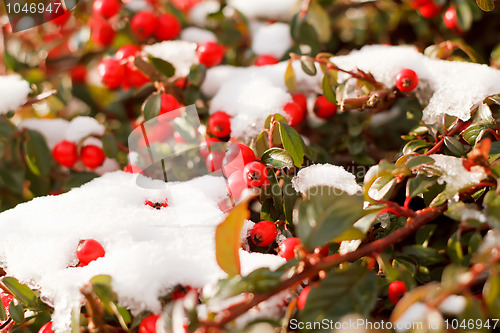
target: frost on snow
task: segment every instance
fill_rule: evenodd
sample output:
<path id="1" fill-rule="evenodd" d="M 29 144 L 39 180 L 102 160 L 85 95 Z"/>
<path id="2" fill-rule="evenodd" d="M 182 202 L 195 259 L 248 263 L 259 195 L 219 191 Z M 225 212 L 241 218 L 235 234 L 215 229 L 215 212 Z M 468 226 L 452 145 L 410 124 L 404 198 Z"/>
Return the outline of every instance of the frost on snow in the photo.
<path id="1" fill-rule="evenodd" d="M 197 45 L 198 44 L 186 41 L 177 40 L 175 41 L 166 41 L 148 45 L 143 48 L 144 51 L 152 56 L 166 61 L 172 64 L 176 70 L 176 76 L 181 77 L 187 76 L 189 74 L 191 66 L 198 62 L 196 52 Z"/>
<path id="2" fill-rule="evenodd" d="M 438 181 L 441 182 L 446 182 L 446 187 L 445 192 L 453 195 L 458 191 L 478 183 L 488 176 L 481 169 L 477 170 L 473 169 L 469 171 L 463 167 L 463 159 L 451 156 L 436 154 L 429 156 L 436 162 L 430 166 L 436 167 L 443 172 Z"/>
<path id="3" fill-rule="evenodd" d="M 432 59 L 418 52 L 414 47 L 406 46 L 392 46 L 374 45 L 364 47 L 358 51 L 353 51 L 349 55 L 335 57 L 331 60 L 338 66 L 347 70 L 354 70 L 358 68 L 364 71 L 372 73 L 376 79 L 389 87 L 394 86 L 394 77 L 402 68 L 409 68 L 415 71 L 419 77 L 419 84 L 417 88 L 417 95 L 423 103 L 427 105 L 424 111 L 424 121 L 431 123 L 438 121 L 443 114 L 455 116 L 465 121 L 470 119 L 472 106 L 482 102 L 486 97 L 500 92 L 500 71 L 484 65 L 463 62 Z M 339 75 L 339 80 L 346 79 L 344 75 Z"/>
<path id="4" fill-rule="evenodd" d="M 16 75 L 9 75 L 7 76 L 0 76 L 0 114 L 6 113 L 9 111 L 13 111 L 25 103 L 27 97 L 31 90 L 27 81 L 23 80 L 20 76 Z"/>
<path id="5" fill-rule="evenodd" d="M 216 263 L 214 238 L 215 228 L 224 218 L 214 198 L 225 196 L 226 186 L 222 177 L 206 176 L 182 183 L 165 183 L 148 179 L 139 175 L 114 171 L 65 194 L 38 198 L 0 214 L 0 227 L 2 231 L 2 241 L 0 245 L 0 262 L 8 274 L 17 278 L 33 287 L 40 288 L 43 299 L 55 305 L 54 326 L 59 332 L 68 331 L 70 314 L 73 307 L 79 307 L 82 298 L 78 290 L 95 275 L 104 274 L 110 275 L 113 280 L 113 288 L 119 296 L 121 304 L 129 307 L 135 313 L 147 309 L 159 313 L 161 307 L 158 297 L 177 284 L 188 285 L 199 288 L 226 276 Z M 84 267 L 73 267 L 77 262 L 75 251 L 80 240 L 89 238 L 96 239 L 105 247 L 106 255 Z M 274 268 L 282 264 L 284 260 L 276 255 L 253 254 L 244 252 L 241 256 L 242 272 L 247 273 L 256 268 L 266 266 Z M 169 206 L 158 210 L 144 204 L 148 200 L 159 202 L 168 199 Z M 136 186 L 136 177 L 142 177 L 144 182 L 149 182 L 149 190 Z"/>
<path id="6" fill-rule="evenodd" d="M 315 164 L 300 170 L 297 175 L 292 180 L 292 184 L 295 190 L 299 192 L 304 193 L 311 188 L 317 186 L 329 186 L 343 191 L 352 195 L 362 190 L 361 188 L 356 182 L 355 176 L 347 171 L 342 167 L 329 164 Z"/>

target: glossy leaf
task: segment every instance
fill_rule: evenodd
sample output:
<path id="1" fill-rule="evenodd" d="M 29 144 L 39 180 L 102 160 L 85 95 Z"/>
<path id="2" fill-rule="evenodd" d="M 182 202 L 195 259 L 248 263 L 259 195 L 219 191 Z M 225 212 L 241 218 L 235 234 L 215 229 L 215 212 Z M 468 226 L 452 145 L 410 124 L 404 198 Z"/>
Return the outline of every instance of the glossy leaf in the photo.
<path id="1" fill-rule="evenodd" d="M 164 75 L 169 78 L 170 77 L 172 77 L 175 73 L 175 68 L 173 65 L 166 61 L 162 59 L 153 57 L 150 57 L 150 61 L 153 66 Z"/>
<path id="2" fill-rule="evenodd" d="M 346 314 L 355 313 L 365 317 L 369 315 L 376 303 L 377 297 L 377 281 L 375 273 L 362 266 L 353 265 L 343 270 L 337 269 L 329 272 L 325 279 L 321 280 L 318 286 L 312 288 L 308 295 L 304 309 L 299 314 L 299 320 L 303 322 L 319 322 L 324 319 L 337 321 Z"/>
<path id="3" fill-rule="evenodd" d="M 286 86 L 290 92 L 295 92 L 297 89 L 297 85 L 295 73 L 294 69 L 292 65 L 291 59 L 288 63 L 285 73 L 284 81 Z"/>
<path id="4" fill-rule="evenodd" d="M 118 149 L 117 142 L 114 136 L 108 133 L 107 133 L 103 135 L 101 139 L 103 144 L 103 149 L 107 157 L 111 158 L 115 158 L 118 152 Z"/>
<path id="5" fill-rule="evenodd" d="M 300 61 L 302 70 L 307 74 L 313 76 L 317 73 L 317 70 L 314 62 L 311 58 L 305 57 L 301 57 Z"/>
<path id="6" fill-rule="evenodd" d="M 287 151 L 283 149 L 279 148 L 271 148 L 264 152 L 261 157 L 261 162 L 267 165 L 269 165 L 275 168 L 286 168 L 284 167 L 293 168 L 293 159 Z"/>
<path id="7" fill-rule="evenodd" d="M 159 114 L 161 109 L 161 94 L 157 93 L 150 95 L 142 105 L 142 109 L 144 116 L 145 121 L 158 117 Z"/>
<path id="8" fill-rule="evenodd" d="M 0 299 L 0 321 L 6 321 L 7 319 L 6 309 L 5 308 L 2 301 Z"/>
<path id="9" fill-rule="evenodd" d="M 282 143 L 285 150 L 290 154 L 293 159 L 295 166 L 299 167 L 302 165 L 305 153 L 304 148 L 305 145 L 302 138 L 295 129 L 290 126 L 286 124 L 280 123 L 279 126 L 279 131 Z"/>
<path id="10" fill-rule="evenodd" d="M 17 299 L 26 306 L 32 308 L 37 308 L 41 302 L 37 298 L 33 290 L 24 284 L 19 283 L 18 280 L 12 277 L 3 277 L 2 282 Z"/>
<path id="11" fill-rule="evenodd" d="M 11 318 L 16 322 L 16 323 L 21 324 L 23 323 L 25 319 L 24 310 L 23 306 L 20 303 L 16 305 L 12 300 L 9 305 L 9 310 Z"/>
<path id="12" fill-rule="evenodd" d="M 480 8 L 484 11 L 491 11 L 495 8 L 494 4 L 494 0 L 476 0 L 476 2 Z"/>
<path id="13" fill-rule="evenodd" d="M 26 160 L 27 165 L 33 173 L 38 176 L 45 176 L 50 172 L 52 158 L 50 149 L 48 147 L 44 137 L 40 133 L 31 130 L 27 130 L 26 135 L 26 139 L 24 143 L 24 149 Z"/>
<path id="14" fill-rule="evenodd" d="M 301 239 L 304 246 L 311 250 L 328 242 L 334 239 L 353 226 L 354 223 L 362 217 L 363 213 L 363 196 L 358 194 L 350 195 L 340 190 L 325 186 L 312 187 L 306 194 L 307 199 L 302 201 L 296 208 L 294 212 L 294 223 L 297 235 Z"/>
<path id="15" fill-rule="evenodd" d="M 240 237 L 244 221 L 249 218 L 250 214 L 247 200 L 234 207 L 224 221 L 217 226 L 215 235 L 216 255 L 217 262 L 221 269 L 231 277 L 240 273 L 240 265 L 239 250 L 241 246 Z"/>
<path id="16" fill-rule="evenodd" d="M 323 94 L 327 100 L 334 104 L 337 104 L 337 98 L 335 93 L 331 85 L 330 78 L 329 80 L 328 74 L 325 74 L 323 78 L 322 83 Z"/>
<path id="17" fill-rule="evenodd" d="M 331 38 L 332 32 L 333 31 L 330 26 L 330 16 L 326 10 L 315 0 L 313 0 L 310 4 L 308 12 L 308 16 L 307 20 L 314 29 L 318 37 L 319 41 L 324 43 L 328 42 Z"/>

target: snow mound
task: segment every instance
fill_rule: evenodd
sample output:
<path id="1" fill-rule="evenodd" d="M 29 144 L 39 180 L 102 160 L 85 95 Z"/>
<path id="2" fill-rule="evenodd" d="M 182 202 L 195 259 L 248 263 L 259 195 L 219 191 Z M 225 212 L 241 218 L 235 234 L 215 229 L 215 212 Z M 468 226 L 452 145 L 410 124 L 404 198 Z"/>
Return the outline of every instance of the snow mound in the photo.
<path id="1" fill-rule="evenodd" d="M 212 13 L 214 13 L 220 10 L 220 2 L 215 0 L 207 0 L 199 3 L 192 8 L 189 13 L 188 17 L 191 23 L 204 28 L 207 24 L 207 16 Z"/>
<path id="2" fill-rule="evenodd" d="M 80 306 L 82 298 L 78 290 L 95 275 L 106 274 L 112 277 L 113 289 L 117 292 L 121 304 L 128 307 L 135 313 L 147 309 L 159 313 L 161 306 L 158 297 L 177 284 L 201 287 L 227 276 L 216 263 L 214 238 L 215 226 L 225 218 L 214 199 L 226 196 L 226 186 L 223 177 L 206 176 L 182 183 L 165 183 L 149 179 L 139 175 L 119 171 L 107 174 L 65 194 L 38 198 L 0 214 L 0 227 L 2 231 L 2 241 L 0 245 L 0 262 L 7 274 L 41 290 L 41 296 L 56 307 L 53 317 L 54 327 L 57 332 L 69 332 L 71 308 Z M 80 240 L 89 238 L 96 239 L 105 247 L 106 255 L 84 267 L 74 267 L 77 262 L 75 251 Z M 284 262 L 279 256 L 245 253 L 241 258 L 242 271 L 246 273 L 258 267 L 276 267 Z M 162 203 L 166 198 L 170 206 L 157 210 L 144 204 L 146 200 Z M 147 189 L 137 186 L 137 177 L 142 178 L 142 182 L 150 183 Z M 73 208 L 78 205 L 78 212 Z"/>
<path id="3" fill-rule="evenodd" d="M 430 156 L 435 162 L 432 166 L 436 167 L 445 173 L 437 180 L 440 182 L 446 182 L 447 186 L 445 191 L 450 194 L 454 194 L 460 190 L 475 185 L 487 177 L 487 174 L 481 169 L 476 170 L 473 166 L 471 172 L 464 168 L 463 163 L 463 159 L 451 156 L 435 154 Z"/>
<path id="4" fill-rule="evenodd" d="M 66 139 L 75 142 L 79 142 L 86 137 L 90 135 L 102 136 L 105 132 L 105 127 L 99 123 L 95 118 L 83 116 L 79 116 L 71 120 L 70 124 L 66 131 Z"/>
<path id="5" fill-rule="evenodd" d="M 274 23 L 258 28 L 253 38 L 252 47 L 253 52 L 258 55 L 272 55 L 279 59 L 283 57 L 288 49 L 289 50 L 293 42 L 290 33 L 290 26 L 284 23 Z"/>
<path id="6" fill-rule="evenodd" d="M 184 29 L 183 29 L 180 36 L 180 39 L 184 41 L 196 43 L 202 43 L 208 41 L 210 41 L 217 42 L 217 38 L 215 34 L 211 31 L 208 30 L 195 27 L 188 27 Z"/>
<path id="7" fill-rule="evenodd" d="M 21 121 L 18 126 L 18 130 L 29 129 L 37 131 L 45 137 L 48 147 L 52 150 L 56 144 L 65 139 L 66 131 L 69 126 L 70 122 L 66 120 L 61 118 L 51 119 L 41 119 L 32 118 Z"/>
<path id="8" fill-rule="evenodd" d="M 394 78 L 399 71 L 404 68 L 409 68 L 415 71 L 419 77 L 419 85 L 417 89 L 417 95 L 422 102 L 427 105 L 424 111 L 424 121 L 428 123 L 434 123 L 440 120 L 442 115 L 446 114 L 455 116 L 465 121 L 471 118 L 471 108 L 482 101 L 487 97 L 494 94 L 500 93 L 500 71 L 485 65 L 463 62 L 432 59 L 418 52 L 413 46 L 397 46 L 373 45 L 363 47 L 360 51 L 352 51 L 349 55 L 333 57 L 332 61 L 338 66 L 347 70 L 354 70 L 358 68 L 366 72 L 372 73 L 376 79 L 389 87 L 394 86 Z M 339 80 L 346 80 L 346 74 L 339 75 Z"/>
<path id="9" fill-rule="evenodd" d="M 176 70 L 176 76 L 181 77 L 188 76 L 191 66 L 198 63 L 196 52 L 197 44 L 191 42 L 179 40 L 174 41 L 166 41 L 148 45 L 143 48 L 144 51 L 152 56 L 166 61 L 172 64 Z"/>
<path id="10" fill-rule="evenodd" d="M 241 12 L 248 18 L 260 18 L 276 20 L 288 20 L 292 17 L 294 10 L 297 4 L 297 0 L 271 0 L 273 1 L 265 0 L 229 0 L 228 5 Z"/>
<path id="11" fill-rule="evenodd" d="M 304 193 L 311 188 L 317 186 L 329 186 L 343 191 L 352 195 L 362 190 L 361 188 L 357 183 L 354 175 L 345 170 L 343 167 L 329 164 L 315 164 L 300 170 L 296 176 L 292 180 L 292 184 L 295 190 L 301 193 Z"/>
<path id="12" fill-rule="evenodd" d="M 31 90 L 27 81 L 23 80 L 20 76 L 16 75 L 9 75 L 5 76 L 0 76 L 0 114 L 3 114 L 15 110 L 25 103 L 27 97 Z"/>

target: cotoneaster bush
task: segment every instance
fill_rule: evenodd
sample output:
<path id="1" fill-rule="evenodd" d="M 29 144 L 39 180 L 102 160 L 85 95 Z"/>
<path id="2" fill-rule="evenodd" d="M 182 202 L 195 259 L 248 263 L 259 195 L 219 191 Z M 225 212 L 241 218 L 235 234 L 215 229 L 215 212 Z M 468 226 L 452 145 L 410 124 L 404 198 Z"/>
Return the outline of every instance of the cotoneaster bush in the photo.
<path id="1" fill-rule="evenodd" d="M 372 323 L 388 322 L 395 326 L 424 321 L 424 330 L 437 324 L 440 331 L 493 331 L 500 316 L 499 248 L 500 240 L 500 202 L 497 195 L 500 172 L 500 70 L 500 44 L 487 37 L 497 30 L 500 20 L 492 0 L 432 0 L 352 2 L 321 0 L 267 2 L 138 1 L 100 0 L 79 4 L 76 10 L 44 25 L 14 35 L 6 23 L 1 27 L 4 44 L 0 81 L 0 221 L 0 251 L 0 332 L 258 332 L 297 331 L 290 323 L 342 322 L 350 318 L 363 318 Z M 59 199 L 66 205 L 57 209 L 79 221 L 89 219 L 90 229 L 46 223 L 57 213 L 40 209 L 41 201 L 49 205 Z M 73 198 L 86 191 L 97 207 L 87 216 L 80 216 L 87 206 Z M 146 186 L 172 177 L 180 182 L 163 184 L 172 191 L 158 194 Z M 151 167 L 152 155 L 180 158 L 174 164 L 162 159 L 162 173 Z M 114 192 L 104 184 L 111 179 L 122 181 L 124 191 Z M 195 105 L 199 120 L 184 117 L 190 105 Z M 11 221 L 33 211 L 37 221 Z M 140 133 L 135 151 L 129 146 L 131 133 Z M 142 272 L 139 268 L 161 261 L 157 269 Z M 302 325 L 298 331 L 320 331 L 313 325 Z M 201 226 L 195 223 L 208 216 L 211 221 Z M 176 244 L 166 254 L 162 246 Z M 169 214 L 180 206 L 183 214 Z M 355 175 L 345 170 L 363 170 Z"/>

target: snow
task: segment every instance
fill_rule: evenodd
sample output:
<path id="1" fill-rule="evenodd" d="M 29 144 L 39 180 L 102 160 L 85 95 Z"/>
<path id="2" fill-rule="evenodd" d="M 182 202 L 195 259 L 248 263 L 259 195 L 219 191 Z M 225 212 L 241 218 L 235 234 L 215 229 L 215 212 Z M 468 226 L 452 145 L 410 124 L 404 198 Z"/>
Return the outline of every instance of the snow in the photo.
<path id="1" fill-rule="evenodd" d="M 118 172 L 109 173 L 67 193 L 57 196 L 40 197 L 0 214 L 0 227 L 2 231 L 2 241 L 0 245 L 0 262 L 8 274 L 32 286 L 40 289 L 42 297 L 56 308 L 52 318 L 57 332 L 68 332 L 71 308 L 80 306 L 82 298 L 78 290 L 95 275 L 106 274 L 111 275 L 113 288 L 119 296 L 120 304 L 129 307 L 134 314 L 146 309 L 159 313 L 161 306 L 158 297 L 177 284 L 189 285 L 198 288 L 227 276 L 216 263 L 214 238 L 215 226 L 225 218 L 214 199 L 226 196 L 226 184 L 222 177 L 206 176 L 182 183 L 165 183 L 148 179 L 140 175 Z M 96 238 L 104 247 L 107 255 L 83 267 L 72 267 L 78 262 L 74 254 L 80 239 Z M 245 274 L 256 268 L 267 266 L 275 268 L 285 261 L 276 255 L 252 254 L 241 251 L 242 270 Z M 144 205 L 145 200 L 162 201 L 166 198 L 170 206 L 160 210 Z M 136 185 L 139 177 L 142 183 L 150 183 L 147 189 Z"/>
<path id="2" fill-rule="evenodd" d="M 290 48 L 293 42 L 290 33 L 290 25 L 283 23 L 274 23 L 258 28 L 253 38 L 252 47 L 253 52 L 258 55 L 272 55 L 279 59 L 283 57 Z"/>
<path id="3" fill-rule="evenodd" d="M 241 12 L 248 18 L 259 18 L 275 20 L 288 20 L 292 17 L 295 8 L 298 2 L 297 0 L 228 0 L 228 5 Z"/>
<path id="4" fill-rule="evenodd" d="M 347 70 L 353 70 L 357 68 L 373 74 L 376 79 L 389 87 L 394 86 L 394 77 L 402 68 L 409 68 L 415 71 L 419 77 L 419 84 L 417 88 L 417 95 L 423 104 L 427 104 L 424 110 L 424 121 L 428 123 L 434 123 L 440 120 L 443 114 L 455 116 L 465 121 L 471 118 L 470 109 L 488 96 L 500 93 L 500 71 L 485 65 L 457 61 L 453 62 L 429 58 L 418 52 L 413 46 L 395 46 L 373 45 L 363 47 L 360 51 L 352 51 L 349 55 L 333 57 L 332 61 L 338 66 Z M 347 74 L 339 75 L 339 81 L 346 79 Z"/>
<path id="5" fill-rule="evenodd" d="M 103 175 L 105 173 L 111 172 L 115 171 L 120 170 L 120 164 L 114 159 L 106 158 L 102 165 L 93 170 L 93 171 L 99 175 Z"/>
<path id="6" fill-rule="evenodd" d="M 295 190 L 301 193 L 306 193 L 311 188 L 317 186 L 329 186 L 343 191 L 351 195 L 361 191 L 361 187 L 357 183 L 354 175 L 345 170 L 343 167 L 329 164 L 315 164 L 300 170 L 297 175 L 292 180 L 292 184 Z"/>
<path id="7" fill-rule="evenodd" d="M 96 120 L 95 118 L 83 116 L 79 116 L 72 119 L 66 131 L 66 139 L 78 143 L 86 137 L 90 135 L 102 136 L 105 132 L 105 127 Z"/>
<path id="8" fill-rule="evenodd" d="M 195 27 L 188 27 L 184 29 L 183 29 L 180 36 L 180 39 L 184 41 L 196 43 L 202 43 L 208 41 L 212 41 L 216 43 L 217 39 L 216 35 L 212 32 L 208 30 Z"/>
<path id="9" fill-rule="evenodd" d="M 412 327 L 414 323 L 420 323 L 418 322 L 424 323 L 431 310 L 427 305 L 421 302 L 416 302 L 407 309 L 402 316 L 398 318 L 394 324 L 395 329 L 397 333 L 406 332 Z"/>
<path id="10" fill-rule="evenodd" d="M 4 114 L 10 111 L 14 111 L 25 103 L 28 95 L 31 91 L 30 87 L 28 82 L 24 80 L 18 75 L 8 75 L 6 76 L 0 76 L 0 114 Z"/>
<path id="11" fill-rule="evenodd" d="M 443 173 L 437 181 L 441 183 L 446 182 L 446 187 L 445 192 L 451 195 L 455 195 L 458 191 L 476 184 L 487 177 L 487 174 L 482 171 L 482 169 L 475 169 L 474 167 L 469 171 L 463 167 L 463 159 L 451 156 L 437 154 L 429 156 L 436 162 L 431 165 L 442 171 Z"/>
<path id="12" fill-rule="evenodd" d="M 45 137 L 48 147 L 52 150 L 56 144 L 65 139 L 66 130 L 69 126 L 70 122 L 66 120 L 61 118 L 51 119 L 41 119 L 32 118 L 21 121 L 18 127 L 19 130 L 28 129 L 34 130 L 39 132 Z"/>
<path id="13" fill-rule="evenodd" d="M 197 44 L 191 42 L 179 40 L 174 41 L 166 41 L 148 45 L 143 48 L 143 51 L 154 57 L 164 60 L 172 64 L 176 70 L 176 76 L 181 77 L 188 76 L 191 66 L 198 63 L 196 52 Z"/>
<path id="14" fill-rule="evenodd" d="M 209 0 L 207 1 L 203 1 L 196 5 L 190 10 L 189 15 L 189 20 L 194 24 L 201 27 L 205 27 L 207 24 L 207 15 L 214 13 L 220 10 L 220 2 L 213 0 Z"/>
<path id="15" fill-rule="evenodd" d="M 467 304 L 467 300 L 464 296 L 460 295 L 449 295 L 445 300 L 441 302 L 438 309 L 443 313 L 450 315 L 458 316 L 459 315 L 464 311 Z"/>

